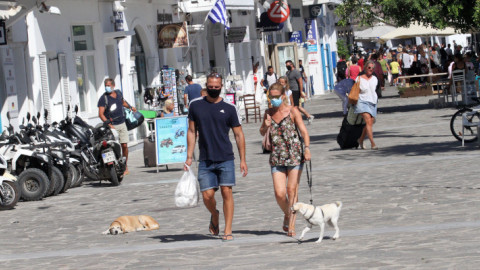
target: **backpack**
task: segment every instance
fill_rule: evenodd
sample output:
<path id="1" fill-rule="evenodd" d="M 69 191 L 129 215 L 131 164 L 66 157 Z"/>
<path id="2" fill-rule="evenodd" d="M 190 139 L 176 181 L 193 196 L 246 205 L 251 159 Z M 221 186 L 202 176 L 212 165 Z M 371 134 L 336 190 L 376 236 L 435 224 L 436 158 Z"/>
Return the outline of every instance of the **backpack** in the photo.
<path id="1" fill-rule="evenodd" d="M 347 65 L 345 61 L 339 61 L 337 64 L 337 73 L 341 75 L 345 75 L 346 73 Z"/>

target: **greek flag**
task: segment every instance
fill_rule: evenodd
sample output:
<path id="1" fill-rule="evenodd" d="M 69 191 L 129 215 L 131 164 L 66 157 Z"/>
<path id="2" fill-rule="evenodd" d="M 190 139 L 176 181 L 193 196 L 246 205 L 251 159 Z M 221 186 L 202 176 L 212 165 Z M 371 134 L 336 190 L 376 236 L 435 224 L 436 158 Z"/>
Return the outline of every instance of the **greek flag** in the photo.
<path id="1" fill-rule="evenodd" d="M 213 24 L 214 22 L 214 24 L 218 22 L 224 25 L 226 29 L 230 29 L 226 9 L 225 0 L 217 0 L 214 6 L 210 12 L 209 11 L 208 17 Z"/>

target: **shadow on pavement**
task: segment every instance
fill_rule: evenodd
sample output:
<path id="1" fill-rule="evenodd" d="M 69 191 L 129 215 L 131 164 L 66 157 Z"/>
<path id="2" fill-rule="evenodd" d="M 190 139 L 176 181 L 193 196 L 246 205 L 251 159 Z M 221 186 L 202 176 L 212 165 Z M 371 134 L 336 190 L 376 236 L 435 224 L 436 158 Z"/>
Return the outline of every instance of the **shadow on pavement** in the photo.
<path id="1" fill-rule="evenodd" d="M 153 239 L 157 239 L 165 243 L 172 242 L 187 241 L 191 241 L 208 240 L 219 239 L 219 236 L 208 235 L 202 234 L 182 234 L 178 235 L 165 235 L 150 237 Z"/>
<path id="2" fill-rule="evenodd" d="M 378 113 L 381 114 L 395 113 L 402 112 L 407 112 L 416 111 L 427 110 L 432 109 L 432 105 L 428 104 L 412 104 L 400 106 L 394 106 L 386 107 L 382 106 L 382 105 L 381 101 L 378 106 Z M 339 123 L 340 125 L 343 117 L 343 113 L 339 110 L 334 112 L 321 113 L 313 114 L 314 115 L 316 119 L 327 118 L 339 118 Z"/>
<path id="3" fill-rule="evenodd" d="M 265 235 L 275 234 L 280 235 L 285 235 L 285 233 L 284 232 L 268 230 L 269 231 L 265 231 L 247 230 L 236 230 L 232 233 L 237 234 L 248 234 L 260 236 Z"/>

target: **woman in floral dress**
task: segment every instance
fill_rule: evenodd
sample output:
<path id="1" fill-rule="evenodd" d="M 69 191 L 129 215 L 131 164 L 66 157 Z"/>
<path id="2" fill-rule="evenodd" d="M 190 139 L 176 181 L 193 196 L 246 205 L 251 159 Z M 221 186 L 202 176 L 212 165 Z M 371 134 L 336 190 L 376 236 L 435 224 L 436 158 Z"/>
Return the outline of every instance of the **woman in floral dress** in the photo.
<path id="1" fill-rule="evenodd" d="M 303 167 L 303 162 L 311 159 L 310 148 L 310 139 L 305 125 L 302 119 L 301 114 L 295 107 L 288 105 L 285 89 L 280 83 L 274 83 L 269 90 L 269 96 L 272 107 L 266 110 L 260 132 L 263 137 L 270 127 L 271 131 L 271 138 L 272 150 L 269 161 L 270 161 L 274 189 L 276 200 L 284 214 L 283 226 L 282 229 L 286 232 L 288 236 L 295 236 L 295 225 L 296 215 L 292 213 L 291 209 L 294 203 L 298 201 L 298 187 Z M 304 149 L 302 149 L 302 143 L 298 131 L 304 139 Z"/>

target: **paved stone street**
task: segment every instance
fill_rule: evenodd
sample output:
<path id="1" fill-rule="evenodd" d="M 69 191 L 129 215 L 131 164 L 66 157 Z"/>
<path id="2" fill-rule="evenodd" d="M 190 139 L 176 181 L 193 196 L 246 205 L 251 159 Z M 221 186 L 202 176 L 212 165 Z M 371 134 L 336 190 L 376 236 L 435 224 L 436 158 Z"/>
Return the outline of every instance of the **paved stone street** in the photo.
<path id="1" fill-rule="evenodd" d="M 312 140 L 313 190 L 314 204 L 319 205 L 341 200 L 343 207 L 339 221 L 340 239 L 332 241 L 333 228 L 327 226 L 324 240 L 319 244 L 313 243 L 318 239 L 319 228 L 314 226 L 302 244 L 286 236 L 281 229 L 283 216 L 275 201 L 268 162 L 268 155 L 261 154 L 261 137 L 258 131 L 259 125 L 251 122 L 243 126 L 246 135 L 249 172 L 247 177 L 241 179 L 237 165 L 237 185 L 234 189 L 235 213 L 233 228 L 235 240 L 227 243 L 209 235 L 208 228 L 210 215 L 201 202 L 197 208 L 181 209 L 175 207 L 173 194 L 178 180 L 182 175 L 183 166 L 179 164 L 159 169 L 143 167 L 143 150 L 139 148 L 130 154 L 129 168 L 131 173 L 119 187 L 111 187 L 106 183 L 89 182 L 64 194 L 35 202 L 20 202 L 14 210 L 1 212 L 2 224 L 0 228 L 0 269 L 152 269 L 477 269 L 480 264 L 480 186 L 478 174 L 475 169 L 480 158 L 478 147 L 471 144 L 464 147 L 450 133 L 449 122 L 455 108 L 434 109 L 427 101 L 435 96 L 399 99 L 395 89 L 389 88 L 379 103 L 380 114 L 374 127 L 374 136 L 380 150 L 339 150 L 336 138 L 342 121 L 340 100 L 332 93 L 314 99 L 307 104 L 307 109 L 317 117 L 308 128 Z M 151 214 L 160 224 L 159 230 L 114 236 L 101 234 L 117 216 Z M 300 201 L 308 202 L 310 193 L 303 175 L 299 193 Z M 297 220 L 297 235 L 302 231 L 306 223 L 300 216 Z M 217 193 L 218 209 L 222 210 L 221 195 Z M 223 231 L 223 220 L 219 227 Z"/>

